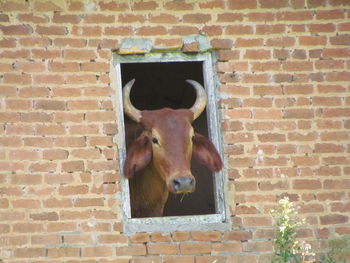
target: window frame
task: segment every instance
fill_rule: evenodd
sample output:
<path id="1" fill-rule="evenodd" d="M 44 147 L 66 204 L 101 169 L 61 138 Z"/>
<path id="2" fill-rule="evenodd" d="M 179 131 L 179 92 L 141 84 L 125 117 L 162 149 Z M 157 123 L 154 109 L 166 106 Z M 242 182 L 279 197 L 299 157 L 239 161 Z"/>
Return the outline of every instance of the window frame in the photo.
<path id="1" fill-rule="evenodd" d="M 126 155 L 125 132 L 122 93 L 122 87 L 121 64 L 128 63 L 146 63 L 179 62 L 203 62 L 203 73 L 204 87 L 207 93 L 208 100 L 206 109 L 208 133 L 210 139 L 224 158 L 218 108 L 217 103 L 218 98 L 217 89 L 219 82 L 214 72 L 216 61 L 215 54 L 211 52 L 206 52 L 193 54 L 175 53 L 161 53 L 148 53 L 140 55 L 120 55 L 116 53 L 113 54 L 113 64 L 115 73 L 116 95 L 116 102 L 119 131 L 118 132 L 117 142 L 119 151 L 119 163 L 121 178 L 122 193 L 117 193 L 116 198 L 122 203 L 123 211 L 124 230 L 126 233 L 151 232 L 193 231 L 204 230 L 226 230 L 230 229 L 230 221 L 227 216 L 228 214 L 226 196 L 227 177 L 225 167 L 219 172 L 213 174 L 213 183 L 215 206 L 216 213 L 205 215 L 176 216 L 141 218 L 131 218 L 130 196 L 128 180 L 122 174 L 122 170 L 125 161 Z"/>

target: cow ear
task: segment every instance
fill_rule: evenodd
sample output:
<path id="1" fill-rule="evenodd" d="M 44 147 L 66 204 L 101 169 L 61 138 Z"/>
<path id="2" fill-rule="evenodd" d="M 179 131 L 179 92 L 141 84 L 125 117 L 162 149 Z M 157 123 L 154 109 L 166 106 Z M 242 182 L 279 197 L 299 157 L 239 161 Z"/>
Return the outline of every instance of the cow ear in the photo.
<path id="1" fill-rule="evenodd" d="M 141 135 L 133 142 L 130 148 L 127 153 L 126 159 L 124 165 L 124 173 L 125 177 L 130 178 L 132 178 L 135 173 L 140 170 L 141 170 L 147 166 L 150 162 L 152 158 L 152 147 L 149 140 L 146 136 L 142 135 Z"/>
<path id="2" fill-rule="evenodd" d="M 217 172 L 221 170 L 223 165 L 220 155 L 211 141 L 202 135 L 198 133 L 195 133 L 195 135 L 193 139 L 193 157 L 200 163 L 204 165 L 209 169 L 213 171 Z"/>

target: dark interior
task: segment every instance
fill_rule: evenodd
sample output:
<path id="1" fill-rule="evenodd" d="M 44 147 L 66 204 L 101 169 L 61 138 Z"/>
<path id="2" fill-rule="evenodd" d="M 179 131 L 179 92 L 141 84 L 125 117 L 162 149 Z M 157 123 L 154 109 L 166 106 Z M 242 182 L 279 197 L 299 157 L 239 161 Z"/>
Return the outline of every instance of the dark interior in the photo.
<path id="1" fill-rule="evenodd" d="M 202 62 L 163 62 L 161 63 L 125 63 L 121 64 L 121 68 L 122 82 L 123 86 L 132 79 L 136 80 L 130 95 L 132 104 L 140 110 L 153 110 L 168 107 L 175 109 L 182 108 L 190 108 L 193 104 L 195 100 L 195 91 L 185 80 L 190 79 L 195 80 L 203 85 L 203 75 Z M 164 216 L 198 215 L 215 213 L 215 208 L 212 173 L 206 168 L 192 161 L 192 172 L 196 179 L 196 192 L 184 196 L 180 195 L 170 194 L 167 204 L 164 211 Z M 207 117 L 205 110 L 198 119 L 193 122 L 193 126 L 196 131 L 208 137 Z M 126 115 L 124 120 L 128 121 Z"/>

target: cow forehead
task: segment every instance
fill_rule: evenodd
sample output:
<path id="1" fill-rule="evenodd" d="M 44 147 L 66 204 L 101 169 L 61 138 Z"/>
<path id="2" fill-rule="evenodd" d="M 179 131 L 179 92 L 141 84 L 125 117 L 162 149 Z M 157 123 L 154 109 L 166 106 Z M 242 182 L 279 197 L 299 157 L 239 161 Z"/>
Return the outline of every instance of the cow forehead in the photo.
<path id="1" fill-rule="evenodd" d="M 190 110 L 182 109 L 175 110 L 167 108 L 163 109 L 150 111 L 142 111 L 141 116 L 142 114 L 141 122 L 146 125 L 150 129 L 156 129 L 160 133 L 165 134 L 163 135 L 172 134 L 176 132 L 179 133 L 181 130 L 181 133 L 188 131 L 190 129 L 193 118 L 193 114 Z"/>

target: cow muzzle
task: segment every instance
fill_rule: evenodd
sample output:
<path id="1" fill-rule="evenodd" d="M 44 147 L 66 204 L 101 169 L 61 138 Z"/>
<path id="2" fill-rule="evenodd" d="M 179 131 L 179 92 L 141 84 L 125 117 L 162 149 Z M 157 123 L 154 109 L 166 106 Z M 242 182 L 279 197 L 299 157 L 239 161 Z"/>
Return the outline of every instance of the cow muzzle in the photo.
<path id="1" fill-rule="evenodd" d="M 173 179 L 171 183 L 175 193 L 177 194 L 188 193 L 193 192 L 195 188 L 195 181 L 193 177 L 181 177 Z"/>

